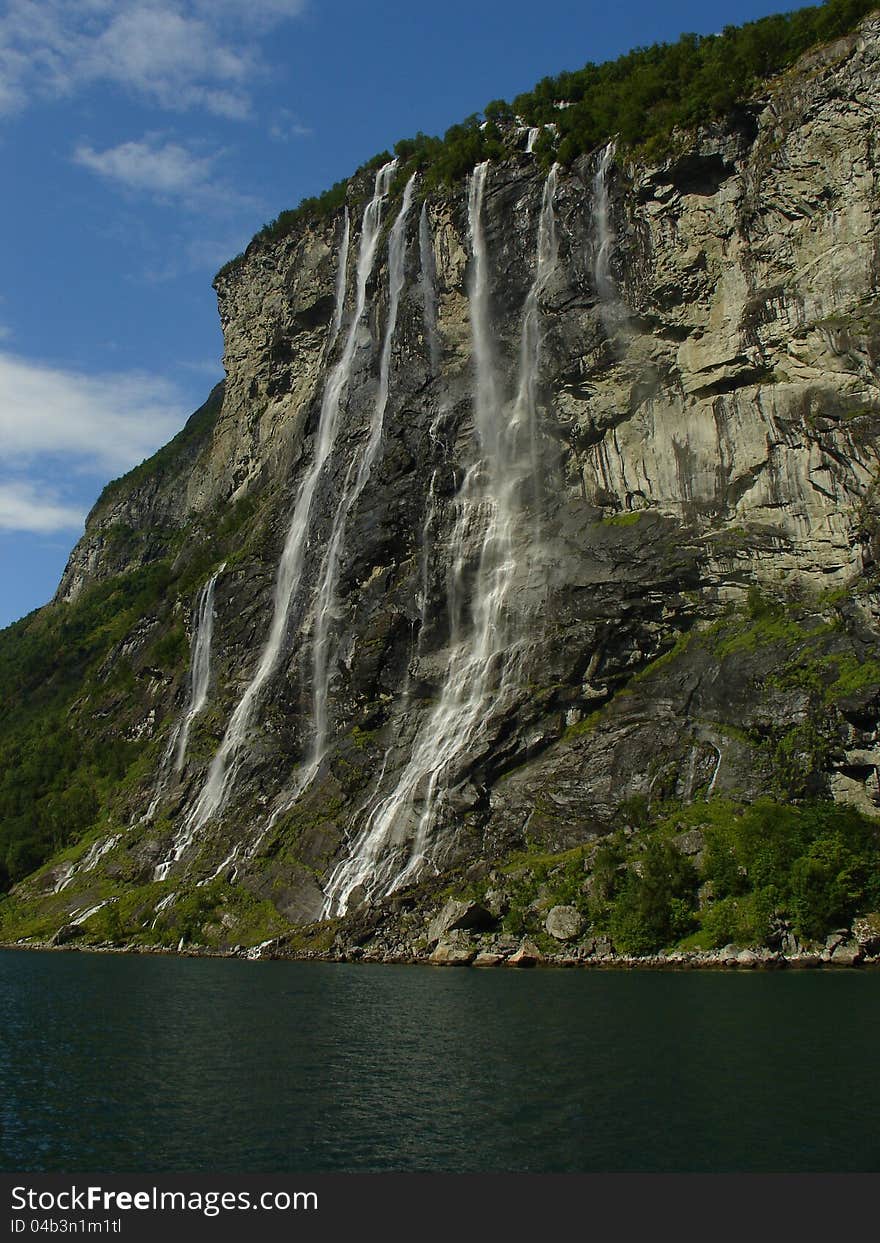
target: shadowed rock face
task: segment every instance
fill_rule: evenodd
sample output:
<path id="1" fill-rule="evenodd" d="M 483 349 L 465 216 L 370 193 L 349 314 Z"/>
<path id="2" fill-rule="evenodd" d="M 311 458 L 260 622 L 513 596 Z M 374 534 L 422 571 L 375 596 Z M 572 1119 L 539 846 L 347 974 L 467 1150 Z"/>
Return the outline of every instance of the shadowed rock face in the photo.
<path id="1" fill-rule="evenodd" d="M 880 202 L 876 160 L 880 24 L 874 21 L 787 74 L 728 127 L 702 131 L 661 167 L 611 160 L 599 185 L 599 152 L 559 175 L 553 202 L 557 254 L 537 294 L 541 341 L 536 390 L 535 478 L 512 539 L 519 558 L 539 547 L 541 572 L 518 580 L 509 611 L 525 617 L 515 694 L 484 697 L 479 728 L 443 775 L 444 796 L 429 829 L 423 877 L 532 843 L 557 851 L 613 826 L 621 804 L 634 798 L 755 797 L 773 786 L 772 747 L 786 731 L 820 717 L 827 745 L 813 788 L 870 808 L 877 793 L 877 686 L 810 690 L 774 675 L 806 646 L 822 670 L 865 660 L 876 644 L 877 466 L 880 431 Z M 327 882 L 405 770 L 450 671 L 450 636 L 469 632 L 485 562 L 479 512 L 465 541 L 456 543 L 463 481 L 477 459 L 471 278 L 474 274 L 465 189 L 428 198 L 434 340 L 425 306 L 417 211 L 411 212 L 381 445 L 367 480 L 347 514 L 332 616 L 328 748 L 312 781 L 294 798 L 310 753 L 313 608 L 328 539 L 370 435 L 388 306 L 387 227 L 400 205 L 388 202 L 333 451 L 314 495 L 301 586 L 293 601 L 282 659 L 266 686 L 224 810 L 201 827 L 169 878 L 187 885 L 223 872 L 297 924 L 321 915 Z M 88 876 L 110 875 L 124 849 L 134 881 L 148 881 L 196 798 L 225 726 L 255 670 L 271 622 L 274 576 L 299 486 L 316 452 L 322 396 L 352 314 L 357 231 L 354 214 L 342 334 L 332 334 L 342 215 L 269 246 L 257 246 L 217 284 L 227 375 L 219 414 L 158 478 L 134 479 L 98 505 L 64 575 L 58 599 L 75 602 L 89 582 L 174 553 L 173 534 L 204 543 L 207 570 L 229 563 L 216 585 L 209 703 L 192 727 L 189 762 L 165 784 L 161 813 L 100 859 Z M 530 156 L 488 169 L 482 210 L 499 420 L 510 419 L 520 378 L 524 306 L 533 283 L 544 180 Z M 724 645 L 717 632 L 727 606 L 742 607 L 749 587 L 800 601 L 801 649 L 792 631 Z M 162 742 L 185 708 L 181 670 L 154 682 L 127 727 Z M 404 862 L 428 790 L 420 789 L 386 845 Z M 598 220 L 613 234 L 606 281 L 597 280 Z M 156 773 L 132 797 L 132 813 L 151 802 Z M 112 536 L 121 525 L 144 536 L 122 547 Z M 134 630 L 124 650 L 136 664 L 141 641 Z"/>

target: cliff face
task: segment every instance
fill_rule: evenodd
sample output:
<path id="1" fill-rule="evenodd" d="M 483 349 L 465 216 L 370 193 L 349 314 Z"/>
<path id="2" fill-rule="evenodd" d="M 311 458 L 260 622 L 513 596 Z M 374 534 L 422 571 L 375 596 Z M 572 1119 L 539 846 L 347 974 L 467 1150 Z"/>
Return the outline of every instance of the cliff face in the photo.
<path id="1" fill-rule="evenodd" d="M 547 180 L 525 153 L 474 174 L 468 191 L 388 200 L 379 173 L 368 214 L 337 215 L 273 245 L 256 246 L 217 284 L 228 380 L 185 444 L 158 472 L 142 467 L 97 505 L 58 591 L 69 610 L 109 577 L 158 561 L 170 565 L 170 597 L 141 616 L 105 658 L 105 678 L 123 653 L 139 689 L 112 713 L 77 704 L 82 729 L 140 739 L 147 746 L 119 804 L 68 854 L 20 885 L 15 900 L 51 928 L 116 904 L 126 936 L 154 927 L 230 942 L 382 903 L 390 895 L 525 846 L 557 853 L 621 825 L 634 807 L 718 797 L 833 795 L 874 814 L 880 802 L 878 728 L 877 461 L 880 438 L 880 200 L 876 162 L 880 21 L 868 20 L 858 34 L 810 55 L 724 126 L 684 138 L 664 166 L 644 167 L 602 150 Z M 149 654 L 158 634 L 185 623 L 189 643 L 164 665 Z M 236 895 L 220 915 L 202 899 L 221 884 Z"/>

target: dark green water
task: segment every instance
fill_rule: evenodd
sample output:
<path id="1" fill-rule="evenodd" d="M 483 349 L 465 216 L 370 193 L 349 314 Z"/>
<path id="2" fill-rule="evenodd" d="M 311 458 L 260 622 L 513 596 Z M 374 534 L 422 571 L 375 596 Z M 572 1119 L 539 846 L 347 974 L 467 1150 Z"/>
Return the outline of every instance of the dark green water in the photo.
<path id="1" fill-rule="evenodd" d="M 0 1154 L 5 1172 L 610 1171 L 875 1171 L 880 1169 L 880 1078 L 875 1071 L 880 1027 L 880 974 L 871 972 L 752 974 L 540 971 L 522 972 L 0 952 Z"/>

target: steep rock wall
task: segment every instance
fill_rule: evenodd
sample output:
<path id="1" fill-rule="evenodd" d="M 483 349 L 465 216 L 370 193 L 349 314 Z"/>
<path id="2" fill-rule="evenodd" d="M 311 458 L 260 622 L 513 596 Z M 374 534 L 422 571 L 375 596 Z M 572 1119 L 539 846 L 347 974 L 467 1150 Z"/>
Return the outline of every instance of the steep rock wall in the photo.
<path id="1" fill-rule="evenodd" d="M 877 139 L 880 21 L 870 20 L 853 36 L 811 55 L 724 126 L 680 139 L 675 156 L 652 168 L 596 152 L 559 177 L 553 198 L 557 259 L 537 293 L 542 339 L 537 390 L 536 495 L 522 512 L 541 529 L 514 533 L 519 552 L 540 547 L 541 574 L 519 581 L 513 598 L 529 617 L 513 692 L 483 694 L 477 728 L 447 766 L 416 874 L 425 877 L 532 842 L 557 850 L 614 826 L 627 802 L 726 795 L 750 799 L 779 785 L 778 752 L 792 728 L 816 727 L 824 745 L 806 784 L 873 810 L 877 789 L 877 685 L 841 672 L 867 660 L 877 640 L 875 489 L 880 428 Z M 388 307 L 387 234 L 401 201 L 387 202 L 332 451 L 315 487 L 302 566 L 277 665 L 266 680 L 221 811 L 194 826 L 191 813 L 229 721 L 255 673 L 272 624 L 276 566 L 318 442 L 327 379 L 343 350 L 355 296 L 359 216 L 352 213 L 342 331 L 333 328 L 345 220 L 341 214 L 272 245 L 259 244 L 217 282 L 227 375 L 221 408 L 207 433 L 164 479 L 140 475 L 96 510 L 64 576 L 62 600 L 127 567 L 114 530 L 161 525 L 200 545 L 207 575 L 225 561 L 216 585 L 210 691 L 181 771 L 169 772 L 163 747 L 186 706 L 186 677 L 156 678 L 128 727 L 155 739 L 155 764 L 131 798 L 131 825 L 63 891 L 81 908 L 104 877 L 147 887 L 142 909 L 219 875 L 272 905 L 284 920 L 304 923 L 325 913 L 327 885 L 400 783 L 450 678 L 457 590 L 468 630 L 484 553 L 479 514 L 461 542 L 462 485 L 475 462 L 474 255 L 466 194 L 459 189 L 427 200 L 430 264 L 420 250 L 418 210 L 408 218 L 403 287 L 390 357 L 388 401 L 377 459 L 345 518 L 328 626 L 327 747 L 315 757 L 315 603 L 332 535 L 370 435 Z M 522 367 L 523 312 L 533 282 L 544 179 L 529 156 L 489 169 L 482 206 L 499 419 L 511 417 Z M 750 588 L 798 603 L 799 624 L 754 644 L 739 612 Z M 388 882 L 403 869 L 431 791 L 417 787 L 383 847 Z M 823 671 L 814 689 L 774 676 L 807 657 Z M 142 543 L 128 565 L 169 554 L 162 540 Z M 50 867 L 32 885 L 54 891 L 59 874 Z M 160 872 L 187 823 L 186 849 Z M 350 910 L 371 891 L 369 883 L 347 894 Z M 136 634 L 125 651 L 137 661 Z"/>

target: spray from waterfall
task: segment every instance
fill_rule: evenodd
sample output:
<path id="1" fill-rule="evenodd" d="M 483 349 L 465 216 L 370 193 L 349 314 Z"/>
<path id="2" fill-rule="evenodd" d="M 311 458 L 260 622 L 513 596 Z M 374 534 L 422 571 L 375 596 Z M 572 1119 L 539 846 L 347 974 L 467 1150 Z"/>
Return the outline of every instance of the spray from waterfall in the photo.
<path id="1" fill-rule="evenodd" d="M 275 671 L 288 633 L 290 613 L 301 582 L 313 504 L 322 472 L 335 446 L 342 397 L 348 386 L 358 343 L 359 328 L 365 307 L 367 283 L 373 267 L 380 232 L 382 207 L 397 161 L 393 161 L 376 172 L 373 195 L 364 212 L 358 257 L 355 305 L 342 353 L 327 381 L 321 405 L 312 463 L 300 482 L 276 577 L 271 625 L 257 668 L 232 714 L 205 781 L 176 838 L 170 860 L 160 866 L 166 870 L 183 855 L 195 833 L 224 806 L 235 783 L 244 747 L 263 688 Z M 337 287 L 337 299 L 345 291 Z M 340 312 L 337 304 L 334 319 Z"/>
<path id="2" fill-rule="evenodd" d="M 517 397 L 511 408 L 500 396 L 489 302 L 489 262 L 482 221 L 483 200 L 489 165 L 484 163 L 476 167 L 469 182 L 468 219 L 472 262 L 468 289 L 474 366 L 474 419 L 478 456 L 465 475 L 455 503 L 456 520 L 451 538 L 450 641 L 448 661 L 438 701 L 426 715 L 395 789 L 374 807 L 348 858 L 339 862 L 326 887 L 325 915 L 344 913 L 354 892 L 388 893 L 413 880 L 428 862 L 429 838 L 465 776 L 467 762 L 492 713 L 504 714 L 515 702 L 521 681 L 531 619 L 538 604 L 535 587 L 538 554 L 526 504 L 527 484 L 537 471 L 534 395 L 540 356 L 536 319 L 538 294 L 555 262 L 554 170 L 550 173 L 542 204 L 535 278 L 524 308 Z"/>

